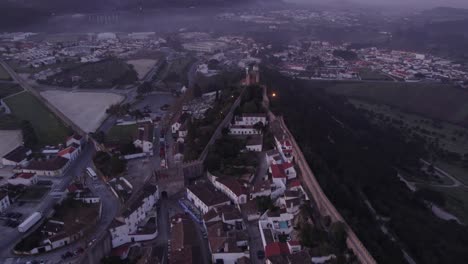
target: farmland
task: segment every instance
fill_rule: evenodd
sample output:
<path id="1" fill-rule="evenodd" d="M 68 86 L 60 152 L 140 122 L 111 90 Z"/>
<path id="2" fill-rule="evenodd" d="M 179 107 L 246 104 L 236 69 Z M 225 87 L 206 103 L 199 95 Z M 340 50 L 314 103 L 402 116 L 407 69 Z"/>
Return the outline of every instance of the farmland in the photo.
<path id="1" fill-rule="evenodd" d="M 11 95 L 19 92 L 23 90 L 22 89 L 19 85 L 11 83 L 0 83 L 0 99 L 4 98 Z"/>
<path id="2" fill-rule="evenodd" d="M 106 117 L 107 115 L 105 111 L 110 105 L 118 103 L 122 101 L 123 97 L 114 93 L 92 92 L 78 92 L 56 91 L 45 91 L 40 94 L 44 97 L 56 107 L 65 115 L 83 130 L 87 132 L 94 132 Z"/>
<path id="3" fill-rule="evenodd" d="M 4 68 L 4 67 L 0 65 L 0 80 L 11 80 L 11 76 L 8 73 Z"/>
<path id="4" fill-rule="evenodd" d="M 81 88 L 95 89 L 102 88 L 111 88 L 115 86 L 128 85 L 133 83 L 138 80 L 137 72 L 129 65 L 123 61 L 118 59 L 108 59 L 102 61 L 77 65 L 77 66 L 65 69 L 61 72 L 48 78 L 43 83 L 51 85 L 56 85 L 64 87 L 72 87 L 77 86 Z"/>
<path id="5" fill-rule="evenodd" d="M 417 114 L 432 119 L 440 120 L 468 127 L 468 91 L 456 88 L 449 85 L 434 83 L 412 83 L 390 82 L 323 82 L 321 83 L 316 83 L 315 86 L 322 87 L 326 92 L 351 98 L 361 99 L 376 104 L 384 104 L 398 108 L 405 112 Z"/>
<path id="6" fill-rule="evenodd" d="M 69 131 L 59 119 L 51 112 L 47 108 L 47 107 L 31 94 L 28 92 L 24 92 L 8 98 L 4 100 L 5 102 L 11 110 L 14 116 L 19 120 L 27 120 L 32 124 L 41 145 L 52 145 L 62 143 L 67 136 Z"/>

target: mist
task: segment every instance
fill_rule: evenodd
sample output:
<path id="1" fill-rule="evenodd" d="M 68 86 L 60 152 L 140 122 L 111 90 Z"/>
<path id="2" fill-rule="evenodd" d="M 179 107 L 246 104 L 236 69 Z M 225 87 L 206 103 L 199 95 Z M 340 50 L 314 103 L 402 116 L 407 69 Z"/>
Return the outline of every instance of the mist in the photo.
<path id="1" fill-rule="evenodd" d="M 291 3 L 312 4 L 341 4 L 339 5 L 348 4 L 348 5 L 359 4 L 372 6 L 395 7 L 408 7 L 420 9 L 427 9 L 437 7 L 443 7 L 468 8 L 468 1 L 464 0 L 390 0 L 392 1 L 384 0 L 285 0 L 283 1 Z"/>

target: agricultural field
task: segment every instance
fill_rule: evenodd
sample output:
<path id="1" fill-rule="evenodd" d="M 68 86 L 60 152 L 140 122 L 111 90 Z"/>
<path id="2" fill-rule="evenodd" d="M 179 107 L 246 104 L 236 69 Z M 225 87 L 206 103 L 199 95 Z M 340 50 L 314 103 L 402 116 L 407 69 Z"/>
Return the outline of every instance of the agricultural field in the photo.
<path id="1" fill-rule="evenodd" d="M 140 80 L 144 78 L 146 75 L 158 61 L 157 60 L 149 59 L 138 59 L 134 60 L 130 60 L 126 63 L 132 65 L 134 69 L 137 73 L 138 77 Z"/>
<path id="2" fill-rule="evenodd" d="M 412 113 L 432 119 L 441 120 L 463 126 L 468 127 L 468 91 L 444 84 L 436 83 L 424 83 L 380 82 L 322 82 L 315 86 L 324 88 L 326 92 L 351 98 L 363 100 L 377 104 L 384 104 L 398 108 L 405 112 Z"/>
<path id="3" fill-rule="evenodd" d="M 8 73 L 4 68 L 4 67 L 0 65 L 0 80 L 5 80 L 7 81 L 12 80 L 11 77 Z"/>
<path id="4" fill-rule="evenodd" d="M 23 90 L 19 85 L 11 83 L 0 83 L 0 99 L 4 98 L 11 95 L 22 91 Z"/>
<path id="5" fill-rule="evenodd" d="M 462 187 L 456 187 L 452 188 L 440 187 L 429 186 L 429 188 L 438 191 L 443 194 L 446 200 L 444 208 L 449 212 L 457 217 L 460 221 L 464 223 L 468 223 L 468 188 Z"/>
<path id="6" fill-rule="evenodd" d="M 0 157 L 2 157 L 9 152 L 14 149 L 22 143 L 22 135 L 20 130 L 0 130 Z"/>
<path id="7" fill-rule="evenodd" d="M 464 168 L 462 164 L 453 164 L 442 161 L 437 161 L 434 165 L 448 173 L 454 177 L 462 183 L 468 186 L 468 168 Z"/>
<path id="8" fill-rule="evenodd" d="M 45 98 L 77 125 L 86 132 L 93 132 L 97 129 L 107 116 L 106 110 L 110 105 L 119 103 L 123 100 L 123 96 L 114 93 L 94 92 L 72 92 L 52 90 L 50 91 L 45 91 L 40 93 Z"/>
<path id="9" fill-rule="evenodd" d="M 77 86 L 81 88 L 93 89 L 106 88 L 111 88 L 115 86 L 123 86 L 132 84 L 138 80 L 137 72 L 128 64 L 121 60 L 117 59 L 109 59 L 97 62 L 80 64 L 74 67 L 64 69 L 61 73 L 51 76 L 40 83 L 65 87 L 72 87 Z"/>
<path id="10" fill-rule="evenodd" d="M 4 100 L 5 102 L 11 110 L 13 115 L 19 120 L 26 120 L 31 122 L 39 140 L 39 145 L 53 145 L 64 142 L 69 133 L 69 129 L 41 102 L 38 99 L 28 92 L 24 92 L 8 98 Z"/>
<path id="11" fill-rule="evenodd" d="M 137 131 L 137 127 L 136 123 L 131 125 L 116 125 L 111 128 L 107 134 L 106 139 L 107 142 L 118 142 L 122 143 L 132 141 L 133 138 Z"/>
<path id="12" fill-rule="evenodd" d="M 466 153 L 468 153 L 468 129 L 460 126 L 445 122 L 439 122 L 414 114 L 407 113 L 396 108 L 381 104 L 368 103 L 366 101 L 354 99 L 348 99 L 357 108 L 366 110 L 367 112 L 371 114 L 374 122 L 391 122 L 391 124 L 398 128 L 402 128 L 418 134 L 430 141 L 438 141 L 440 147 L 448 151 L 460 154 L 462 156 Z"/>
<path id="13" fill-rule="evenodd" d="M 369 69 L 363 69 L 359 71 L 359 75 L 362 80 L 379 81 L 393 81 L 393 79 L 386 75 L 378 71 L 373 70 Z"/>

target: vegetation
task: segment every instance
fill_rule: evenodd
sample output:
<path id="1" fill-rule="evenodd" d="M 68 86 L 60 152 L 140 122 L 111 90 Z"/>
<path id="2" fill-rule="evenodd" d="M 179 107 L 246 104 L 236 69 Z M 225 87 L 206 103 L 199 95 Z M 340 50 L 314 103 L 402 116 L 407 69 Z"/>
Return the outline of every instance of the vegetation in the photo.
<path id="1" fill-rule="evenodd" d="M 64 142 L 70 131 L 53 113 L 49 111 L 46 106 L 35 97 L 27 91 L 8 98 L 4 100 L 16 118 L 20 120 L 24 120 L 29 121 L 37 136 L 38 145 L 53 145 Z"/>
<path id="2" fill-rule="evenodd" d="M 24 145 L 25 146 L 31 149 L 33 149 L 37 146 L 38 142 L 38 139 L 34 129 L 29 121 L 27 121 L 25 120 L 21 122 L 21 128 Z"/>
<path id="3" fill-rule="evenodd" d="M 379 263 L 406 263 L 400 247 L 400 242 L 417 263 L 464 263 L 468 256 L 466 249 L 468 245 L 468 228 L 455 223 L 437 218 L 419 197 L 410 191 L 406 187 L 397 177 L 395 168 L 407 167 L 412 168 L 419 168 L 419 158 L 424 158 L 427 152 L 424 142 L 419 136 L 408 138 L 395 128 L 375 126 L 358 110 L 348 103 L 345 99 L 327 94 L 314 82 L 295 81 L 281 76 L 275 72 L 266 72 L 269 87 L 279 90 L 279 95 L 271 100 L 272 109 L 283 114 L 290 130 L 294 134 L 319 182 L 326 194 Z M 393 241 L 380 230 L 379 224 L 365 203 L 367 197 L 379 215 L 389 217 L 388 226 L 391 232 L 396 235 L 398 241 Z M 313 120 L 313 122 L 304 122 L 304 120 Z"/>
<path id="4" fill-rule="evenodd" d="M 335 57 L 339 57 L 347 61 L 357 60 L 358 58 L 357 54 L 353 51 L 349 50 L 335 50 L 334 49 L 333 54 Z"/>
<path id="5" fill-rule="evenodd" d="M 6 81 L 4 80 L 8 81 L 13 79 L 11 77 L 2 65 L 0 65 L 0 80 L 3 80 Z"/>
<path id="6" fill-rule="evenodd" d="M 256 203 L 258 208 L 261 213 L 263 213 L 269 209 L 273 209 L 275 207 L 271 197 L 267 196 L 258 196 L 260 197 L 256 197 Z"/>
<path id="7" fill-rule="evenodd" d="M 341 82 L 310 82 L 311 86 L 323 88 L 330 93 L 363 100 L 378 104 L 384 104 L 398 108 L 405 112 L 419 114 L 431 119 L 444 121 L 464 126 L 468 126 L 468 120 L 465 118 L 468 113 L 468 91 L 456 88 L 446 84 L 428 83 L 413 83 L 391 82 L 355 82 L 351 83 Z"/>
<path id="8" fill-rule="evenodd" d="M 105 141 L 108 142 L 119 142 L 124 143 L 133 142 L 133 139 L 137 132 L 137 127 L 136 123 L 131 125 L 116 125 L 112 127 L 111 128 L 108 132 Z"/>
<path id="9" fill-rule="evenodd" d="M 20 86 L 16 84 L 4 83 L 0 83 L 0 99 L 4 98 L 8 96 L 19 92 L 23 90 Z"/>
<path id="10" fill-rule="evenodd" d="M 229 135 L 224 135 L 211 146 L 205 161 L 205 167 L 211 172 L 222 175 L 242 176 L 242 175 L 253 171 L 253 169 L 257 164 L 257 160 L 252 152 L 241 152 L 245 147 L 245 141 Z"/>
<path id="11" fill-rule="evenodd" d="M 187 161 L 198 159 L 199 156 L 203 151 L 214 132 L 227 113 L 228 113 L 238 94 L 238 88 L 233 86 L 223 88 L 221 94 L 215 102 L 212 108 L 208 109 L 205 113 L 205 117 L 200 120 L 192 120 L 188 125 L 188 134 L 185 142 L 186 146 L 184 152 L 184 160 L 189 160 Z"/>
<path id="12" fill-rule="evenodd" d="M 125 172 L 127 163 L 126 160 L 121 159 L 117 156 L 115 155 L 111 155 L 105 152 L 99 151 L 99 153 L 98 151 L 93 159 L 94 163 L 99 170 L 106 176 L 111 178 L 116 177 Z"/>
<path id="13" fill-rule="evenodd" d="M 44 81 L 40 81 L 43 83 L 53 85 L 57 85 L 65 87 L 72 87 L 77 85 L 83 88 L 108 88 L 116 86 L 122 86 L 132 84 L 138 80 L 138 75 L 132 66 L 119 59 L 111 58 L 102 61 L 82 64 L 72 67 L 64 69 L 63 71 L 55 75 L 49 77 Z"/>

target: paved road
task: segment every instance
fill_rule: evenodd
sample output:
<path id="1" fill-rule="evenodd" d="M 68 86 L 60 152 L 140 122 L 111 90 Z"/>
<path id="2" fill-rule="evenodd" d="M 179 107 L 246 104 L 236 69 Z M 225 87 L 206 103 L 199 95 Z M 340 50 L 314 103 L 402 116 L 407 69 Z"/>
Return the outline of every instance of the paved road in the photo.
<path id="1" fill-rule="evenodd" d="M 88 237 L 88 241 L 102 238 L 107 231 L 108 226 L 119 211 L 120 204 L 103 181 L 100 179 L 88 185 L 93 193 L 101 197 L 102 205 L 102 216 L 94 232 Z M 92 143 L 88 143 L 83 146 L 82 152 L 80 155 L 63 174 L 61 182 L 53 186 L 52 193 L 63 192 L 75 177 L 84 173 L 86 167 L 92 165 L 92 158 L 95 151 Z M 52 263 L 61 263 L 61 255 L 68 251 L 75 249 L 79 246 L 85 246 L 87 241 L 80 240 L 80 241 L 53 251 L 33 257 L 21 257 L 21 261 L 26 261 L 39 258 L 46 259 Z M 24 235 L 17 231 L 12 235 L 0 240 L 0 262 L 4 262 L 8 259 L 10 260 L 15 257 L 11 252 L 14 246 L 21 238 Z M 38 96 L 38 92 L 31 87 L 28 83 L 23 80 L 4 62 L 0 60 L 0 64 L 4 67 L 14 80 L 20 84 L 22 88 L 37 96 L 42 101 L 42 97 Z M 43 216 L 49 216 L 52 211 L 53 206 L 57 203 L 58 199 L 48 194 L 40 204 L 38 211 L 42 212 Z M 112 126 L 108 125 L 114 121 L 110 120 L 106 124 L 99 129 L 106 131 Z M 130 91 L 130 96 L 126 96 L 126 100 L 134 100 L 136 91 Z"/>

